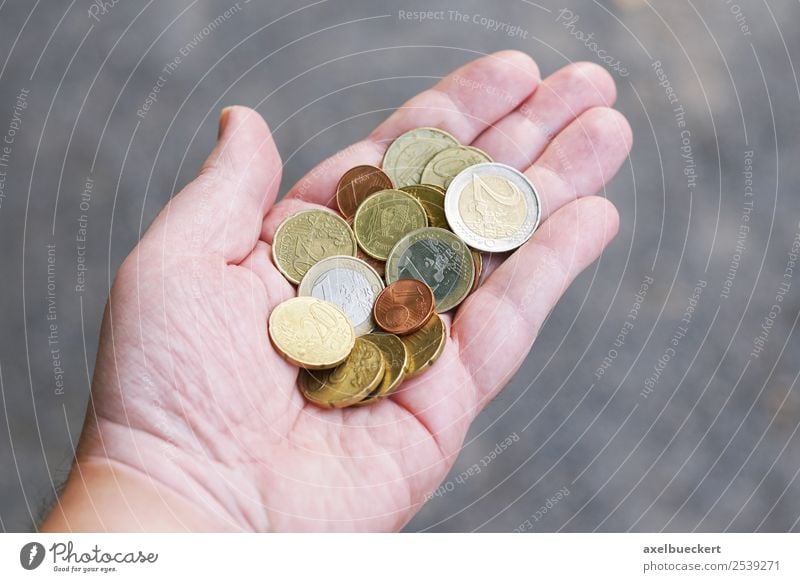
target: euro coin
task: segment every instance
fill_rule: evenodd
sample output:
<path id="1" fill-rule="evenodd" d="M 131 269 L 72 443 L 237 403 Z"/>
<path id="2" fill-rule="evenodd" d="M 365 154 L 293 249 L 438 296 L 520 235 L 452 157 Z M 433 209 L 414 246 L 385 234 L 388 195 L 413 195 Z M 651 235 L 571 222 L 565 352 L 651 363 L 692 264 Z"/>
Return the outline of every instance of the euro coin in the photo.
<path id="1" fill-rule="evenodd" d="M 481 252 L 474 250 L 471 251 L 475 268 L 475 272 L 473 284 L 471 289 L 469 293 L 473 293 L 478 287 L 480 283 L 480 279 L 483 272 L 483 257 Z"/>
<path id="2" fill-rule="evenodd" d="M 327 257 L 339 255 L 355 256 L 356 252 L 356 241 L 353 231 L 342 218 L 331 212 L 320 210 L 309 210 L 296 213 L 282 222 L 276 231 L 273 241 L 272 252 L 274 263 L 281 273 L 292 283 L 299 284 L 305 274 L 314 264 Z"/>
<path id="3" fill-rule="evenodd" d="M 386 365 L 383 380 L 368 396 L 359 402 L 357 406 L 372 404 L 384 398 L 394 392 L 403 381 L 405 377 L 409 358 L 405 345 L 398 336 L 386 333 L 374 333 L 363 336 L 364 339 L 376 345 L 382 352 Z"/>
<path id="4" fill-rule="evenodd" d="M 302 371 L 299 380 L 300 389 L 305 398 L 311 402 L 325 408 L 342 408 L 358 403 L 371 393 L 383 381 L 386 365 L 382 352 L 375 344 L 362 338 L 357 338 L 350 354 L 342 364 L 331 370 L 316 372 Z"/>
<path id="5" fill-rule="evenodd" d="M 337 204 L 342 214 L 347 218 L 354 216 L 357 208 L 370 195 L 378 191 L 393 188 L 392 180 L 379 168 L 368 165 L 361 165 L 348 170 L 339 180 L 336 191 Z"/>
<path id="6" fill-rule="evenodd" d="M 373 313 L 375 322 L 384 330 L 390 333 L 401 335 L 412 333 L 420 329 L 434 313 L 435 299 L 432 290 L 424 282 L 414 279 L 402 279 L 392 283 L 380 293 L 374 303 Z"/>
<path id="7" fill-rule="evenodd" d="M 497 163 L 486 163 L 472 166 L 462 171 L 449 185 L 445 199 L 445 212 L 450 229 L 472 248 L 489 252 L 505 252 L 517 248 L 530 239 L 538 225 L 540 217 L 540 200 L 536 189 L 524 174 L 506 165 Z"/>
<path id="8" fill-rule="evenodd" d="M 454 308 L 467 296 L 473 284 L 475 273 L 474 260 L 467 245 L 451 231 L 430 227 L 414 231 L 405 236 L 393 248 L 386 263 L 386 282 L 390 284 L 402 279 L 416 279 L 427 284 L 433 292 L 436 302 L 436 313 L 442 313 Z"/>
<path id="9" fill-rule="evenodd" d="M 289 362 L 302 368 L 311 369 L 328 369 L 337 366 L 347 358 L 353 348 L 356 338 L 354 329 L 347 316 L 343 311 L 331 303 L 312 297 L 295 297 L 281 303 L 273 309 L 268 321 L 268 331 L 274 347 Z"/>
<path id="10" fill-rule="evenodd" d="M 407 348 L 409 356 L 409 361 L 406 373 L 406 379 L 415 377 L 433 365 L 443 352 L 446 341 L 445 327 L 440 317 L 434 314 L 428 322 L 418 331 L 411 335 L 403 336 L 401 340 Z"/>
<path id="11" fill-rule="evenodd" d="M 441 228 L 449 229 L 444 210 L 444 191 L 427 184 L 404 186 L 401 190 L 416 199 L 423 207 L 427 216 L 429 226 Z"/>
<path id="12" fill-rule="evenodd" d="M 356 257 L 360 259 L 366 263 L 375 270 L 375 271 L 383 280 L 385 273 L 385 261 L 384 261 L 371 257 L 365 253 L 363 251 L 359 246 L 357 249 Z"/>
<path id="13" fill-rule="evenodd" d="M 430 159 L 442 150 L 459 145 L 458 141 L 448 133 L 436 128 L 423 127 L 410 130 L 394 140 L 387 149 L 383 161 L 383 169 L 392 180 L 396 188 L 420 183 L 423 170 Z"/>
<path id="14" fill-rule="evenodd" d="M 421 204 L 408 194 L 398 190 L 383 190 L 372 195 L 359 206 L 353 222 L 353 227 L 358 244 L 366 254 L 380 260 L 386 260 L 389 252 L 398 240 L 411 231 L 418 229 L 427 225 L 427 217 Z"/>
<path id="15" fill-rule="evenodd" d="M 435 155 L 426 165 L 421 177 L 421 183 L 437 185 L 446 189 L 458 173 L 465 169 L 476 164 L 492 162 L 492 158 L 480 149 L 470 146 L 455 146 L 443 150 Z"/>
<path id="16" fill-rule="evenodd" d="M 340 308 L 349 317 L 357 336 L 371 332 L 374 328 L 372 313 L 376 299 L 384 288 L 383 280 L 374 269 L 360 259 L 346 256 L 337 256 L 323 259 L 308 270 L 298 288 L 298 296 L 310 296 L 330 302 Z"/>

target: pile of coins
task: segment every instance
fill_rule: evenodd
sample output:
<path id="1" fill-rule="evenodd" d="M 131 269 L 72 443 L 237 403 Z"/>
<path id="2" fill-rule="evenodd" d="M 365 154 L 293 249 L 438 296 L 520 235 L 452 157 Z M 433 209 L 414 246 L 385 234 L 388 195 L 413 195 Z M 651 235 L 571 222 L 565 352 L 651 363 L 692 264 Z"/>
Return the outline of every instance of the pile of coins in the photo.
<path id="1" fill-rule="evenodd" d="M 416 376 L 433 365 L 443 351 L 447 337 L 440 314 L 455 308 L 480 284 L 484 252 L 509 252 L 530 239 L 540 220 L 540 201 L 535 188 L 523 174 L 508 166 L 494 162 L 483 150 L 459 144 L 453 136 L 437 128 L 416 128 L 396 138 L 385 152 L 382 168 L 362 164 L 344 173 L 337 186 L 336 201 L 342 216 L 328 210 L 303 210 L 286 219 L 275 232 L 272 250 L 274 263 L 287 279 L 298 287 L 298 296 L 279 304 L 270 315 L 268 330 L 273 344 L 286 360 L 301 368 L 299 387 L 306 400 L 328 409 L 373 404 L 394 392 L 404 380 Z"/>

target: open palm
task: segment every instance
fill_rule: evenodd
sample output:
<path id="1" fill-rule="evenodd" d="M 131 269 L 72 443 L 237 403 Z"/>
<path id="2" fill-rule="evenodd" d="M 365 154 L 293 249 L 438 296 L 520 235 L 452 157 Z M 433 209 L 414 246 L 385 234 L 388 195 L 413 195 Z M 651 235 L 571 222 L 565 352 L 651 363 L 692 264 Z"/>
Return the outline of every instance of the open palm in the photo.
<path id="1" fill-rule="evenodd" d="M 368 137 L 315 168 L 276 203 L 282 163 L 266 126 L 258 114 L 243 107 L 228 108 L 222 115 L 219 142 L 199 176 L 169 203 L 125 262 L 114 283 L 104 322 L 89 414 L 78 457 L 85 460 L 101 458 L 137 471 L 189 501 L 220 529 L 293 530 L 398 530 L 410 519 L 447 473 L 477 412 L 507 383 L 524 359 L 546 315 L 575 276 L 599 255 L 618 229 L 617 213 L 607 200 L 594 196 L 619 168 L 631 146 L 631 132 L 623 116 L 609 108 L 615 97 L 614 83 L 605 71 L 588 63 L 571 64 L 540 83 L 537 65 L 523 53 L 506 51 L 471 62 L 405 104 Z M 488 152 L 494 159 L 524 170 L 540 191 L 544 221 L 532 239 L 504 261 L 490 260 L 490 277 L 455 313 L 444 316 L 449 337 L 442 358 L 426 373 L 403 384 L 395 396 L 370 407 L 325 411 L 305 402 L 296 386 L 298 369 L 286 363 L 270 344 L 265 327 L 272 308 L 296 292 L 271 263 L 270 244 L 278 223 L 291 214 L 313 206 L 334 206 L 335 182 L 346 170 L 361 163 L 379 165 L 386 146 L 399 134 L 418 126 L 436 126 Z"/>

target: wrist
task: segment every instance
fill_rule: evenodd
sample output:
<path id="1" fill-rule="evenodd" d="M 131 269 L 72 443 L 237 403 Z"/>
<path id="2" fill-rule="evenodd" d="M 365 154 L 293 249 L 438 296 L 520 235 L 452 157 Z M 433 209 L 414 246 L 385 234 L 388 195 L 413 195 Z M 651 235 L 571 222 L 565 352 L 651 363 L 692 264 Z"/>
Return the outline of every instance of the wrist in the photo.
<path id="1" fill-rule="evenodd" d="M 61 495 L 39 530 L 46 532 L 135 532 L 139 531 L 156 532 L 218 531 L 234 529 L 210 515 L 178 493 L 131 468 L 104 459 L 87 459 L 74 465 Z"/>
<path id="2" fill-rule="evenodd" d="M 266 522 L 243 508 L 262 506 L 242 503 L 240 496 L 247 480 L 234 478 L 227 468 L 191 453 L 150 433 L 107 421 L 93 422 L 94 429 L 85 428 L 78 449 L 75 462 L 62 494 L 41 528 L 45 531 L 249 531 L 266 529 Z"/>

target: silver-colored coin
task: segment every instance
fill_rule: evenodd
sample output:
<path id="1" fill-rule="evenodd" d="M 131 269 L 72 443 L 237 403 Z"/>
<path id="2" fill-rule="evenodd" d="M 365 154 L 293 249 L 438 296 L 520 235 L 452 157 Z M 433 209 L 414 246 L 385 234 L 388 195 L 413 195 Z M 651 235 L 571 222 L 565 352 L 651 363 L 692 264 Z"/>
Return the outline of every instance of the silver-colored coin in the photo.
<path id="1" fill-rule="evenodd" d="M 468 295 L 473 284 L 475 275 L 474 260 L 466 244 L 453 233 L 442 228 L 428 227 L 413 231 L 401 239 L 392 250 L 387 261 L 385 276 L 387 284 L 391 284 L 400 279 L 415 279 L 425 283 L 432 289 L 435 299 L 435 309 L 437 313 L 443 313 L 458 306 Z"/>
<path id="2" fill-rule="evenodd" d="M 445 202 L 445 213 L 451 229 L 472 248 L 488 252 L 504 252 L 517 248 L 530 239 L 539 224 L 541 209 L 540 198 L 535 188 L 525 175 L 510 166 L 498 163 L 483 163 L 466 168 L 455 177 L 448 187 Z"/>
<path id="3" fill-rule="evenodd" d="M 384 287 L 383 281 L 373 268 L 358 258 L 346 256 L 335 256 L 321 260 L 309 269 L 298 287 L 298 296 L 310 296 L 330 302 L 340 308 L 349 318 L 357 335 L 367 334 L 375 329 L 372 313 L 373 306 L 378 295 Z"/>

